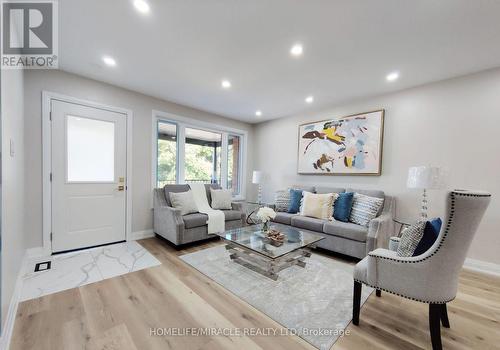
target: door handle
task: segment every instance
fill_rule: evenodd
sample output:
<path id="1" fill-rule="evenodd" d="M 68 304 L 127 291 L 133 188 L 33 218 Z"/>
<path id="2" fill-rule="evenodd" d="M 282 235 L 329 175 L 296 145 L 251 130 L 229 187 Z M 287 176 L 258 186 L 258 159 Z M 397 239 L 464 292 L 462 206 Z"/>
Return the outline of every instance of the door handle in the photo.
<path id="1" fill-rule="evenodd" d="M 125 186 L 121 185 L 118 186 L 118 191 L 124 191 L 125 190 Z"/>

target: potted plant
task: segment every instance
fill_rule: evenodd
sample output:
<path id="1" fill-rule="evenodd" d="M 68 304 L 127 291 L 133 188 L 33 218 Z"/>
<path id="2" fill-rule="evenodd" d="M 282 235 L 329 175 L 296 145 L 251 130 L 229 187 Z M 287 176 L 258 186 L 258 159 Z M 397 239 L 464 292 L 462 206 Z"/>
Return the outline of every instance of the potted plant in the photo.
<path id="1" fill-rule="evenodd" d="M 257 217 L 261 220 L 262 224 L 263 224 L 262 229 L 263 232 L 268 232 L 269 228 L 269 224 L 270 220 L 275 218 L 276 216 L 276 212 L 271 208 L 267 207 L 263 207 L 259 209 L 257 213 Z"/>

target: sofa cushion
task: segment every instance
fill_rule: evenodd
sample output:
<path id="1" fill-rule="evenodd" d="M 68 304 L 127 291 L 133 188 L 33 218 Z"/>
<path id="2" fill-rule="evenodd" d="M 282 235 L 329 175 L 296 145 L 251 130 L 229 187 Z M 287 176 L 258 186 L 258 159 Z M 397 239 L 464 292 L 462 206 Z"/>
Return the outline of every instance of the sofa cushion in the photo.
<path id="1" fill-rule="evenodd" d="M 184 221 L 184 225 L 186 229 L 194 228 L 207 225 L 208 215 L 200 213 L 195 213 L 191 214 L 187 214 L 182 217 Z M 225 216 L 225 221 L 241 220 L 243 214 L 239 211 L 233 210 L 222 210 Z"/>
<path id="2" fill-rule="evenodd" d="M 364 242 L 366 241 L 368 232 L 368 228 L 364 226 L 356 225 L 358 224 L 349 223 L 338 221 L 334 221 L 332 222 L 327 222 L 324 224 L 323 231 L 324 233 L 357 241 Z"/>
<path id="3" fill-rule="evenodd" d="M 321 194 L 332 193 L 343 193 L 345 192 L 345 188 L 330 187 L 316 186 L 315 189 L 315 193 Z"/>
<path id="4" fill-rule="evenodd" d="M 208 219 L 208 215 L 200 213 L 195 213 L 191 214 L 188 214 L 183 216 L 184 225 L 186 229 L 194 228 L 206 225 Z"/>
<path id="5" fill-rule="evenodd" d="M 315 187 L 314 186 L 302 185 L 294 185 L 289 188 L 293 189 L 300 190 L 309 192 L 314 193 L 315 189 Z"/>
<path id="6" fill-rule="evenodd" d="M 167 205 L 167 206 L 172 207 L 172 204 L 170 200 L 170 196 L 169 193 L 172 192 L 174 193 L 185 192 L 189 191 L 190 189 L 189 185 L 185 184 L 184 185 L 174 184 L 168 184 L 164 186 L 164 192 Z"/>
<path id="7" fill-rule="evenodd" d="M 235 210 L 222 210 L 225 216 L 225 221 L 227 221 L 238 220 L 242 218 L 242 212 Z"/>
<path id="8" fill-rule="evenodd" d="M 291 218 L 291 225 L 298 228 L 301 228 L 313 231 L 322 232 L 323 232 L 323 224 L 328 221 L 320 219 L 307 217 L 306 217 L 298 215 Z"/>
<path id="9" fill-rule="evenodd" d="M 291 221 L 292 217 L 299 215 L 285 212 L 277 212 L 276 215 L 276 217 L 271 221 L 287 225 L 291 225 Z"/>
<path id="10" fill-rule="evenodd" d="M 379 190 L 375 190 L 355 189 L 349 188 L 344 192 L 353 192 L 361 194 L 372 197 L 379 198 L 385 198 L 385 194 L 384 191 Z"/>

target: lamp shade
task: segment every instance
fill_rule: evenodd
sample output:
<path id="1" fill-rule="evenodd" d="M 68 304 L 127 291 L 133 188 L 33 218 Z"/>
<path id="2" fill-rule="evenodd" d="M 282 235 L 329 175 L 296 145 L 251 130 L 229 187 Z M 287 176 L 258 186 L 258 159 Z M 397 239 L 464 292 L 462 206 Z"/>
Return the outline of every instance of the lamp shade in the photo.
<path id="1" fill-rule="evenodd" d="M 408 173 L 407 186 L 408 188 L 423 189 L 438 189 L 443 187 L 443 176 L 441 168 L 437 167 L 427 166 L 419 166 L 415 167 L 410 167 Z"/>
<path id="2" fill-rule="evenodd" d="M 262 171 L 255 170 L 254 172 L 253 170 L 252 183 L 255 184 L 261 184 L 263 176 Z"/>

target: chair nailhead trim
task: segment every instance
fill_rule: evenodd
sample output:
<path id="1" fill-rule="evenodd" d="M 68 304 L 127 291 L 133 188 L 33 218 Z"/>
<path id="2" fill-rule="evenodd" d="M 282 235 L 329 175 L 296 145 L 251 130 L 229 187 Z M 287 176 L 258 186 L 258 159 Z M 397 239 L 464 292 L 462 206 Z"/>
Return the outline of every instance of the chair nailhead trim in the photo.
<path id="1" fill-rule="evenodd" d="M 451 201 L 450 214 L 447 222 L 445 231 L 437 248 L 432 254 L 424 258 L 417 260 L 407 261 L 386 257 L 380 256 L 370 253 L 368 255 L 377 259 L 382 259 L 394 261 L 401 263 L 416 263 L 424 261 L 430 258 L 436 254 L 440 249 L 448 234 L 451 227 L 452 221 L 454 217 L 455 207 L 455 196 L 474 197 L 491 197 L 491 194 L 483 194 L 465 193 L 452 191 L 450 196 Z M 374 286 L 370 285 L 365 282 L 354 279 L 356 281 L 360 283 L 366 284 L 368 286 L 393 294 L 409 299 L 425 303 L 430 303 L 443 304 L 448 302 L 454 299 L 446 301 L 426 301 L 403 295 L 381 288 Z"/>
<path id="2" fill-rule="evenodd" d="M 427 301 L 404 295 L 382 288 L 374 286 L 362 281 L 355 279 L 353 280 L 357 282 L 364 284 L 369 287 L 383 291 L 392 294 L 409 299 L 415 301 L 424 303 L 443 304 L 450 302 L 456 298 L 453 298 L 447 301 Z"/>

